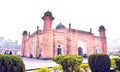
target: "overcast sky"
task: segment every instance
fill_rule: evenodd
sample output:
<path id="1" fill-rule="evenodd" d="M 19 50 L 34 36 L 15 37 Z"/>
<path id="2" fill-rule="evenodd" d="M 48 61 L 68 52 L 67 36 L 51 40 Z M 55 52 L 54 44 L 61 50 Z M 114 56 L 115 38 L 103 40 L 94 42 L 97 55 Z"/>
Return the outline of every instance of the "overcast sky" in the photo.
<path id="1" fill-rule="evenodd" d="M 99 35 L 98 30 L 99 26 L 101 25 L 105 26 L 106 30 L 106 33 L 108 42 L 109 42 L 115 39 L 120 39 L 120 25 L 119 27 L 120 21 L 120 1 L 118 0 L 0 0 L 0 36 L 7 38 L 11 38 L 13 40 L 19 40 L 20 43 L 22 39 L 22 34 L 24 30 L 26 30 L 31 33 L 37 30 L 37 26 L 39 26 L 41 30 L 43 27 L 43 21 L 41 18 L 48 9 L 52 12 L 53 16 L 55 19 L 53 22 L 53 28 L 55 28 L 60 22 L 66 26 L 67 28 L 70 22 L 72 27 L 72 28 L 87 31 L 89 31 L 90 28 L 92 28 L 92 32 L 96 35 Z"/>

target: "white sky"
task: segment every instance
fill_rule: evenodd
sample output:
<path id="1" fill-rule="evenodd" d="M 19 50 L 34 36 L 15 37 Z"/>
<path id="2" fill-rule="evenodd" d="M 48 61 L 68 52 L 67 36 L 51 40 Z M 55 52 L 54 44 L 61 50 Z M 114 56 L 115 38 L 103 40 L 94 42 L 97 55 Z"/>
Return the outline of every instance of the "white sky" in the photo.
<path id="1" fill-rule="evenodd" d="M 72 28 L 77 29 L 83 30 L 85 31 L 89 31 L 90 28 L 92 28 L 92 32 L 96 35 L 98 35 L 98 29 L 101 24 L 107 29 L 106 31 L 108 40 L 108 44 L 111 40 L 118 39 L 120 39 L 120 31 L 119 33 L 120 26 L 119 28 L 120 20 L 120 0 L 0 0 L 0 36 L 2 36 L 6 38 L 10 38 L 13 40 L 19 40 L 20 43 L 22 39 L 22 34 L 24 30 L 26 30 L 32 33 L 33 32 L 37 29 L 37 26 L 39 26 L 41 30 L 43 27 L 43 21 L 41 18 L 44 14 L 44 12 L 48 11 L 48 9 L 53 13 L 53 17 L 55 17 L 55 19 L 53 22 L 53 28 L 55 28 L 60 22 L 66 26 L 67 28 L 70 22 L 72 24 Z"/>

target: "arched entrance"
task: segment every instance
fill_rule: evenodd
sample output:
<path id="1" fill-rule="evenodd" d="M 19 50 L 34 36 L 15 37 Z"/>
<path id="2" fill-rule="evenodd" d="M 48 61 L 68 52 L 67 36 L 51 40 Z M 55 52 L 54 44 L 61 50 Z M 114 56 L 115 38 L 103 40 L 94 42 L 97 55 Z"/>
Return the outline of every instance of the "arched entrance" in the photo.
<path id="1" fill-rule="evenodd" d="M 78 55 L 87 55 L 87 42 L 84 40 L 82 39 L 78 41 Z"/>
<path id="2" fill-rule="evenodd" d="M 57 55 L 65 53 L 63 51 L 63 45 L 62 44 L 58 44 L 57 51 Z"/>
<path id="3" fill-rule="evenodd" d="M 57 48 L 57 55 L 62 54 L 61 49 L 62 48 Z"/>
<path id="4" fill-rule="evenodd" d="M 96 53 L 100 53 L 100 49 L 98 45 L 95 47 L 95 49 Z"/>
<path id="5" fill-rule="evenodd" d="M 39 45 L 38 54 L 37 52 L 38 56 L 37 57 L 38 59 L 42 59 L 42 52 L 43 48 L 42 50 L 43 46 L 41 42 Z"/>
<path id="6" fill-rule="evenodd" d="M 30 58 L 33 58 L 34 54 L 34 44 L 35 43 L 31 42 L 30 47 Z"/>
<path id="7" fill-rule="evenodd" d="M 83 55 L 83 51 L 81 47 L 78 47 L 78 55 Z"/>

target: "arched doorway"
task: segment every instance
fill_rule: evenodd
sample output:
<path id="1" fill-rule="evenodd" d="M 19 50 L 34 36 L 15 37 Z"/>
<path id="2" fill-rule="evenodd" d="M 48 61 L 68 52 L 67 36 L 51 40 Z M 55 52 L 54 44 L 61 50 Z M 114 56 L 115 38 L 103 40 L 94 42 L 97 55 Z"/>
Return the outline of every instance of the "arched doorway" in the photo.
<path id="1" fill-rule="evenodd" d="M 65 53 L 63 51 L 63 45 L 62 44 L 58 44 L 57 51 L 57 55 Z"/>
<path id="2" fill-rule="evenodd" d="M 80 47 L 78 47 L 78 55 L 83 55 L 83 49 Z"/>
<path id="3" fill-rule="evenodd" d="M 34 56 L 34 44 L 35 43 L 31 42 L 30 47 L 30 58 L 33 58 Z"/>
<path id="4" fill-rule="evenodd" d="M 78 44 L 78 55 L 87 55 L 87 42 L 85 40 L 81 39 L 82 40 L 79 40 L 77 44 Z"/>
<path id="5" fill-rule="evenodd" d="M 40 59 L 42 59 L 42 49 L 43 51 L 42 47 L 43 49 L 43 44 L 41 43 L 39 43 L 39 47 L 38 51 L 37 55 L 38 54 L 37 58 Z"/>
<path id="6" fill-rule="evenodd" d="M 96 53 L 100 53 L 100 49 L 98 45 L 97 45 L 95 49 L 96 49 Z"/>
<path id="7" fill-rule="evenodd" d="M 57 55 L 62 54 L 61 49 L 62 48 L 57 48 Z"/>

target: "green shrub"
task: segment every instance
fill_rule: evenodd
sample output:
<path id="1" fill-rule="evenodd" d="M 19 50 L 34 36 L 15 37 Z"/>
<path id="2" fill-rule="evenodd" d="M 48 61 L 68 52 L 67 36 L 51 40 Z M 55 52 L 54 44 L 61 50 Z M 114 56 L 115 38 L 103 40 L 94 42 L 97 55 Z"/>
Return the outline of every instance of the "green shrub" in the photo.
<path id="1" fill-rule="evenodd" d="M 116 69 L 120 71 L 120 59 L 117 59 L 116 62 Z"/>
<path id="2" fill-rule="evenodd" d="M 57 72 L 61 70 L 62 72 L 62 66 L 60 65 L 56 66 L 54 66 L 53 65 L 52 70 L 54 70 L 54 72 Z"/>
<path id="3" fill-rule="evenodd" d="M 75 64 L 74 68 L 74 72 L 83 72 L 83 71 L 80 66 L 80 64 Z"/>
<path id="4" fill-rule="evenodd" d="M 111 61 L 111 68 L 116 68 L 116 62 L 113 58 Z"/>
<path id="5" fill-rule="evenodd" d="M 110 65 L 111 65 L 109 56 L 106 54 L 94 54 L 90 55 L 88 59 L 88 63 L 92 72 L 110 72 Z"/>
<path id="6" fill-rule="evenodd" d="M 0 72 L 25 72 L 25 66 L 22 59 L 18 56 L 16 55 L 4 55 L 0 54 Z"/>
<path id="7" fill-rule="evenodd" d="M 35 72 L 50 72 L 51 71 L 50 68 L 46 67 L 42 67 L 42 68 L 34 70 L 32 71 Z"/>
<path id="8" fill-rule="evenodd" d="M 118 56 L 113 56 L 111 60 L 111 67 L 115 69 L 116 67 L 116 60 L 120 59 L 120 57 Z"/>
<path id="9" fill-rule="evenodd" d="M 82 63 L 84 64 L 80 64 L 80 69 L 81 67 L 84 71 L 85 72 L 89 72 L 89 64 L 87 63 Z"/>
<path id="10" fill-rule="evenodd" d="M 118 56 L 113 56 L 111 60 L 111 65 L 116 71 L 120 71 L 120 57 Z"/>
<path id="11" fill-rule="evenodd" d="M 54 61 L 59 64 L 62 65 L 62 68 L 64 72 L 73 72 L 75 70 L 75 66 L 76 66 L 82 63 L 83 59 L 83 57 L 78 55 L 70 54 L 66 54 L 68 55 L 61 55 L 55 56 L 53 57 L 53 61 Z"/>

